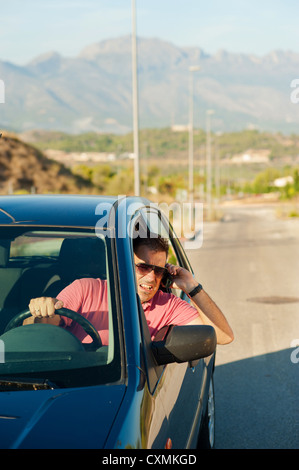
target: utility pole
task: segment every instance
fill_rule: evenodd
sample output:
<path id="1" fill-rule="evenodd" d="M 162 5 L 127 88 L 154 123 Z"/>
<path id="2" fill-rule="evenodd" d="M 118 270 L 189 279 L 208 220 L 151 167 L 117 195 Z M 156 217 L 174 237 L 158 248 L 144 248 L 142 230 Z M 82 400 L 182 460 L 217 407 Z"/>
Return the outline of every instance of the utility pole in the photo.
<path id="1" fill-rule="evenodd" d="M 208 220 L 211 221 L 212 215 L 212 173 L 211 150 L 211 116 L 215 112 L 212 110 L 207 110 L 206 113 L 206 167 L 206 171 L 207 183 L 206 181 L 207 189 L 206 187 L 207 195 L 207 202 Z"/>
<path id="2" fill-rule="evenodd" d="M 137 52 L 136 29 L 136 9 L 135 0 L 132 0 L 132 81 L 133 103 L 133 130 L 134 152 L 134 192 L 136 196 L 140 196 L 140 180 L 139 157 L 139 134 L 138 111 L 138 90 L 137 67 Z"/>
<path id="3" fill-rule="evenodd" d="M 194 95 L 193 72 L 200 70 L 200 66 L 190 66 L 189 69 L 190 74 L 189 77 L 189 202 L 193 207 L 194 191 L 194 154 L 193 143 L 194 113 L 193 109 Z"/>

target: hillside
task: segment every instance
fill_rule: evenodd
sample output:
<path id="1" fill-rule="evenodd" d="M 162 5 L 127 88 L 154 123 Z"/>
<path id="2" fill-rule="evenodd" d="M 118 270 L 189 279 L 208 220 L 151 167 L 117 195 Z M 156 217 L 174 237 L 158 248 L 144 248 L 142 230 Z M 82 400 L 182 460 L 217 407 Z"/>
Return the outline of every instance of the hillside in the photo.
<path id="1" fill-rule="evenodd" d="M 93 191 L 92 185 L 81 177 L 73 175 L 70 170 L 63 165 L 46 158 L 41 151 L 23 142 L 11 134 L 4 133 L 4 136 L 0 140 L 0 194 L 7 194 L 12 192 L 16 192 L 57 193 L 76 193 L 80 192 L 89 193 Z"/>
<path id="2" fill-rule="evenodd" d="M 189 88 L 189 66 L 199 65 L 201 71 L 194 73 L 194 123 L 196 127 L 206 128 L 206 109 L 214 109 L 213 128 L 218 131 L 227 132 L 256 128 L 260 130 L 279 131 L 286 133 L 296 132 L 298 127 L 298 105 L 291 102 L 291 81 L 298 76 L 299 55 L 290 51 L 274 51 L 262 57 L 243 54 L 233 54 L 223 50 L 211 55 L 205 53 L 200 47 L 182 48 L 162 40 L 138 38 L 138 71 L 140 128 L 160 128 L 188 124 Z M 132 128 L 131 40 L 127 37 L 107 40 L 87 46 L 76 57 L 68 58 L 53 52 L 47 52 L 22 67 L 0 60 L 0 77 L 5 84 L 5 104 L 1 106 L 0 127 L 20 132 L 31 129 L 45 129 L 73 133 L 92 132 L 127 134 Z"/>
<path id="3" fill-rule="evenodd" d="M 132 194 L 134 180 L 132 155 L 133 137 L 132 133 L 122 135 L 87 133 L 73 135 L 60 132 L 41 131 L 37 130 L 20 134 L 21 139 L 31 143 L 50 157 L 66 165 L 76 173 L 89 180 L 97 189 L 98 193 L 111 194 Z M 240 132 L 217 134 L 212 132 L 211 139 L 212 167 L 216 182 L 216 173 L 222 186 L 222 193 L 234 191 L 238 193 L 245 188 L 249 191 L 256 178 L 265 171 L 270 179 L 275 177 L 292 175 L 299 165 L 299 135 L 288 136 L 278 133 L 260 132 L 254 129 Z M 172 197 L 188 188 L 188 160 L 189 138 L 188 132 L 175 132 L 169 128 L 140 130 L 140 171 L 142 194 L 150 198 L 159 193 L 164 199 L 167 194 Z M 200 188 L 204 182 L 206 146 L 206 132 L 197 128 L 194 133 L 194 183 L 198 196 Z"/>
<path id="4" fill-rule="evenodd" d="M 22 192 L 88 194 L 134 194 L 134 182 L 133 159 L 127 156 L 132 152 L 132 133 L 125 135 L 101 135 L 94 133 L 71 135 L 59 132 L 39 131 L 30 131 L 17 136 L 4 132 L 4 138 L 0 139 L 0 194 L 18 193 Z M 288 198 L 296 196 L 299 192 L 299 136 L 293 135 L 288 137 L 278 133 L 274 134 L 251 131 L 218 135 L 212 133 L 212 149 L 213 191 L 223 196 L 243 193 L 267 193 L 273 191 L 273 183 L 276 178 L 283 177 L 293 178 L 293 185 L 280 189 L 281 197 Z M 174 132 L 169 129 L 148 129 L 140 131 L 140 171 L 142 195 L 154 200 L 170 201 L 179 197 L 183 197 L 188 186 L 188 132 Z M 195 197 L 201 197 L 204 186 L 206 139 L 205 131 L 197 130 L 194 136 L 194 177 Z M 92 159 L 90 155 L 101 156 L 98 160 Z"/>
<path id="5" fill-rule="evenodd" d="M 245 130 L 241 132 L 231 132 L 219 134 L 212 131 L 212 147 L 216 146 L 220 159 L 230 159 L 235 155 L 252 149 L 257 150 L 268 150 L 270 161 L 283 164 L 284 159 L 287 159 L 287 163 L 298 163 L 299 151 L 299 135 L 286 136 L 280 133 L 260 132 L 256 130 Z M 68 152 L 103 152 L 115 154 L 116 157 L 127 152 L 133 152 L 133 137 L 132 133 L 122 135 L 108 134 L 100 134 L 92 132 L 74 135 L 61 132 L 56 132 L 36 130 L 32 130 L 19 134 L 20 139 L 33 145 L 43 151 L 50 149 Z M 182 163 L 187 163 L 189 136 L 188 131 L 176 132 L 169 128 L 143 129 L 139 131 L 140 151 L 141 159 L 145 158 L 150 164 L 152 160 L 167 159 L 175 160 Z M 194 155 L 204 160 L 206 145 L 206 132 L 201 129 L 194 129 Z"/>

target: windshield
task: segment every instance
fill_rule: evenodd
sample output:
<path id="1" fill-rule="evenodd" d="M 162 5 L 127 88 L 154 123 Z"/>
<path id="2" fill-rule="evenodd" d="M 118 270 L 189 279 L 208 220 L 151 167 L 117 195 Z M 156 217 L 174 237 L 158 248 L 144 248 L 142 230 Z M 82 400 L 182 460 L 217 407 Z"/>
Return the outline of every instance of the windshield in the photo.
<path id="1" fill-rule="evenodd" d="M 22 390 L 46 388 L 86 386 L 113 382 L 120 379 L 120 351 L 118 333 L 112 256 L 110 238 L 105 231 L 96 234 L 91 230 L 65 230 L 16 227 L 1 227 L 0 232 L 0 390 Z M 67 310 L 56 310 L 59 316 L 55 325 L 48 319 L 34 319 L 28 308 L 31 299 L 38 299 L 38 303 L 50 299 L 59 299 Z"/>

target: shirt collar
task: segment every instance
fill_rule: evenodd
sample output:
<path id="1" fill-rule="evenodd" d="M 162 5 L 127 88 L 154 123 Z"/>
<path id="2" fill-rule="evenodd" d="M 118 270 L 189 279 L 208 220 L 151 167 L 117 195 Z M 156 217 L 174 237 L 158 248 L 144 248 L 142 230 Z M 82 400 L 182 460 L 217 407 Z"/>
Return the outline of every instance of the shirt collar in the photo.
<path id="1" fill-rule="evenodd" d="M 145 310 L 150 309 L 153 302 L 154 300 L 156 303 L 156 300 L 159 294 L 160 290 L 158 290 L 155 294 L 149 301 L 142 303 L 143 310 Z"/>

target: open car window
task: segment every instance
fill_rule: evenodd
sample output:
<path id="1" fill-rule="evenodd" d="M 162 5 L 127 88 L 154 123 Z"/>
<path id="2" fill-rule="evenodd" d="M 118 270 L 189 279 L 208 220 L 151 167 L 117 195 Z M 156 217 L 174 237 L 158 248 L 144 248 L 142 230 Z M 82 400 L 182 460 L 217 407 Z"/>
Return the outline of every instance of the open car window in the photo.
<path id="1" fill-rule="evenodd" d="M 0 389 L 10 383 L 49 383 L 51 387 L 68 387 L 85 386 L 112 382 L 120 379 L 121 368 L 118 326 L 116 311 L 114 274 L 113 269 L 111 239 L 105 231 L 98 231 L 96 236 L 92 230 L 67 230 L 19 227 L 2 227 L 0 235 L 0 335 L 1 345 L 4 352 L 4 360 L 0 365 Z M 100 347 L 95 348 L 80 341 L 69 328 L 56 327 L 52 325 L 31 325 L 21 326 L 5 331 L 10 321 L 18 314 L 27 310 L 30 299 L 43 296 L 55 298 L 65 288 L 78 279 L 93 279 L 105 286 L 105 308 L 99 311 L 107 325 L 106 338 Z"/>
<path id="2" fill-rule="evenodd" d="M 187 267 L 183 264 L 178 252 L 179 248 L 177 245 L 177 240 L 171 226 L 166 218 L 158 211 L 153 208 L 149 207 L 147 208 L 143 208 L 134 214 L 132 221 L 131 228 L 132 231 L 131 236 L 132 240 L 137 236 L 142 237 L 149 233 L 152 237 L 159 236 L 168 240 L 169 248 L 167 262 L 171 264 Z M 179 289 L 172 288 L 168 290 L 178 297 L 185 297 L 184 293 Z"/>

